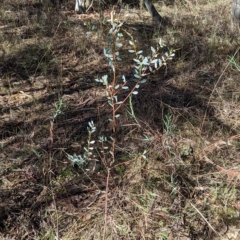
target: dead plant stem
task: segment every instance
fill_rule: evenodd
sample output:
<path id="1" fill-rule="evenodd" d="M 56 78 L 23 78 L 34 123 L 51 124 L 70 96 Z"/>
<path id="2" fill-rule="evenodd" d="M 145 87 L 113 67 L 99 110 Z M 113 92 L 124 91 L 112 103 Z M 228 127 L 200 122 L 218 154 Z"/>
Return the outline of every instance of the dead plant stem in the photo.
<path id="1" fill-rule="evenodd" d="M 105 198 L 105 212 L 104 225 L 103 236 L 103 240 L 105 240 L 106 232 L 107 224 L 108 212 L 107 214 L 108 208 L 108 192 L 109 188 L 108 190 L 109 185 L 110 169 L 111 168 L 107 168 L 107 176 L 106 183 Z"/>
<path id="2" fill-rule="evenodd" d="M 208 220 L 203 216 L 203 215 L 197 208 L 194 204 L 190 202 L 190 204 L 197 212 L 203 219 L 212 230 L 214 233 L 222 238 L 223 236 L 215 230 Z"/>

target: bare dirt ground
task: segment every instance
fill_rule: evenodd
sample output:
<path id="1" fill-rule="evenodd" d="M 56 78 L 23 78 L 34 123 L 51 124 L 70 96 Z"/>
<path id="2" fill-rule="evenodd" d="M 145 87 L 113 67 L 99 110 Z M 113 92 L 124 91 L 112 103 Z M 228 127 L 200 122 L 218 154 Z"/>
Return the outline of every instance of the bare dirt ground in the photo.
<path id="1" fill-rule="evenodd" d="M 156 3 L 156 7 L 168 21 L 167 25 L 160 28 L 154 26 L 146 10 L 124 5 L 115 7 L 115 19 L 123 22 L 120 54 L 121 59 L 116 66 L 117 80 L 124 75 L 131 86 L 134 66 L 133 56 L 129 53 L 131 37 L 136 40 L 137 48 L 149 54 L 161 37 L 167 46 L 162 50 L 175 49 L 175 57 L 157 72 L 147 76 L 147 82 L 142 84 L 137 95 L 123 105 L 114 132 L 110 121 L 112 110 L 107 101 L 105 87 L 94 80 L 106 75 L 113 80 L 113 74 L 103 53 L 103 49 L 109 47 L 109 32 L 112 7 L 101 10 L 96 7 L 87 14 L 79 16 L 72 11 L 74 5 L 73 1 L 67 1 L 55 10 L 51 4 L 35 1 L 0 0 L 0 188 L 0 239 L 70 239 L 173 239 L 240 240 L 240 107 L 239 31 L 231 31 L 230 1 L 220 0 L 179 1 L 168 4 L 164 2 Z M 104 135 L 111 143 L 108 150 L 96 141 L 93 146 L 99 161 L 92 161 L 90 156 L 86 165 L 73 164 L 69 157 L 85 153 L 89 135 L 89 121 L 95 122 L 96 130 L 91 138 L 97 139 Z"/>

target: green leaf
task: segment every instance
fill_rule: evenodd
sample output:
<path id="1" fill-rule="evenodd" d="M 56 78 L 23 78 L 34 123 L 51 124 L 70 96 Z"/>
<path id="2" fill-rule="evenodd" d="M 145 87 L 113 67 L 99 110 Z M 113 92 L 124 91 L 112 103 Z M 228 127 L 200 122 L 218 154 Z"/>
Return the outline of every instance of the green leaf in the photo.
<path id="1" fill-rule="evenodd" d="M 161 38 L 160 38 L 158 43 L 160 47 L 163 47 L 164 45 Z"/>
<path id="2" fill-rule="evenodd" d="M 95 79 L 96 82 L 102 82 L 100 83 L 104 82 L 100 79 Z"/>
<path id="3" fill-rule="evenodd" d="M 124 45 L 122 43 L 116 43 L 116 47 L 120 48 Z"/>
<path id="4" fill-rule="evenodd" d="M 120 105 L 121 103 L 122 105 L 123 101 L 118 101 L 120 102 L 116 102 L 116 104 Z"/>
<path id="5" fill-rule="evenodd" d="M 153 59 L 151 62 L 151 64 L 155 64 L 158 60 L 159 59 Z"/>
<path id="6" fill-rule="evenodd" d="M 107 81 L 108 77 L 108 75 L 104 75 L 103 77 L 102 75 L 102 79 L 104 82 Z"/>
<path id="7" fill-rule="evenodd" d="M 152 53 L 155 53 L 156 51 L 151 45 L 151 49 Z"/>
<path id="8" fill-rule="evenodd" d="M 116 103 L 117 101 L 118 103 L 118 99 L 117 96 L 113 96 L 113 97 Z"/>
<path id="9" fill-rule="evenodd" d="M 142 83 L 142 84 L 147 82 L 147 79 L 144 79 L 139 82 Z"/>
<path id="10" fill-rule="evenodd" d="M 142 63 L 144 65 L 148 65 L 149 64 L 148 59 L 149 58 L 145 57 Z"/>
<path id="11" fill-rule="evenodd" d="M 141 64 L 141 62 L 137 59 L 133 59 L 136 63 Z"/>
<path id="12" fill-rule="evenodd" d="M 138 79 L 141 77 L 137 74 L 134 74 L 134 77 Z"/>

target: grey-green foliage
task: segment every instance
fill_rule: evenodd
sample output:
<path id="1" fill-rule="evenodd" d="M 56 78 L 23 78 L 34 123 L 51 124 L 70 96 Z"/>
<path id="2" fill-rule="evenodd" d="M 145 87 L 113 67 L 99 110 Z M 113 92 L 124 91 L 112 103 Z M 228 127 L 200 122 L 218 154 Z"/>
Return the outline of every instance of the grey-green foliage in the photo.
<path id="1" fill-rule="evenodd" d="M 164 126 L 164 131 L 166 134 L 170 134 L 174 132 L 175 129 L 176 131 L 176 127 L 172 122 L 172 115 L 173 114 L 169 113 L 167 115 L 166 113 L 164 120 L 163 118 Z"/>
<path id="2" fill-rule="evenodd" d="M 151 54 L 144 56 L 142 50 L 138 51 L 137 50 L 135 44 L 135 42 L 131 41 L 129 41 L 130 45 L 132 45 L 134 49 L 129 50 L 130 53 L 135 53 L 137 58 L 133 58 L 134 63 L 135 62 L 134 76 L 138 81 L 139 79 L 139 83 L 144 83 L 147 81 L 144 76 L 150 75 L 148 74 L 154 73 L 158 70 L 163 66 L 167 65 L 167 61 L 171 60 L 174 55 L 174 51 L 170 50 L 169 52 L 165 52 L 165 53 L 161 55 L 161 49 L 165 46 L 162 41 L 161 38 L 159 41 L 156 50 L 155 48 L 151 46 L 150 48 L 151 50 Z"/>
<path id="3" fill-rule="evenodd" d="M 174 51 L 172 50 L 161 55 L 161 51 L 165 45 L 163 43 L 161 39 L 158 42 L 156 49 L 152 46 L 150 47 L 151 53 L 145 56 L 142 50 L 137 50 L 136 42 L 128 32 L 127 34 L 132 38 L 129 42 L 131 48 L 128 52 L 135 54 L 134 60 L 135 64 L 133 71 L 133 75 L 136 83 L 132 89 L 129 89 L 127 80 L 125 76 L 121 76 L 122 81 L 120 83 L 116 81 L 121 77 L 116 76 L 116 65 L 118 61 L 123 61 L 119 53 L 119 49 L 123 47 L 123 44 L 121 43 L 121 39 L 123 35 L 120 30 L 123 24 L 110 21 L 111 27 L 109 34 L 108 43 L 109 41 L 109 47 L 104 49 L 104 55 L 108 61 L 108 63 L 111 68 L 113 72 L 113 78 L 110 83 L 107 74 L 98 79 L 95 79 L 95 81 L 99 82 L 106 86 L 108 103 L 112 108 L 114 105 L 120 105 L 126 100 L 119 101 L 117 96 L 121 90 L 129 91 L 128 99 L 130 95 L 137 95 L 140 85 L 147 82 L 146 76 L 150 74 L 154 73 L 158 70 L 163 66 L 167 64 L 168 61 L 172 59 L 174 55 Z M 118 106 L 114 109 L 118 109 L 121 107 Z"/>
<path id="4" fill-rule="evenodd" d="M 95 154 L 94 153 L 94 148 L 95 140 L 92 140 L 92 136 L 93 134 L 96 130 L 96 128 L 92 120 L 88 124 L 87 131 L 88 129 L 88 138 L 86 146 L 84 146 L 84 153 L 79 155 L 77 155 L 74 153 L 73 155 L 69 154 L 67 154 L 68 159 L 73 163 L 71 164 L 76 164 L 82 167 L 87 167 L 89 161 L 98 161 Z M 84 169 L 87 170 L 89 169 Z"/>
<path id="5" fill-rule="evenodd" d="M 161 39 L 158 42 L 156 47 L 150 46 L 150 54 L 145 55 L 143 51 L 137 49 L 137 43 L 129 33 L 123 29 L 122 29 L 123 23 L 119 22 L 115 22 L 113 18 L 109 21 L 111 25 L 108 36 L 108 47 L 104 49 L 103 53 L 108 62 L 109 66 L 111 70 L 109 74 L 104 75 L 94 81 L 101 83 L 105 87 L 106 93 L 106 100 L 111 108 L 112 114 L 109 119 L 112 124 L 113 133 L 115 132 L 117 125 L 116 119 L 121 115 L 117 113 L 119 109 L 123 107 L 125 102 L 130 99 L 131 100 L 132 96 L 137 95 L 142 84 L 144 84 L 148 81 L 147 76 L 154 73 L 167 64 L 168 61 L 172 59 L 174 55 L 174 51 L 171 50 L 162 54 L 162 52 L 164 45 Z M 72 154 L 74 155 L 67 154 L 68 159 L 74 164 L 78 164 L 87 170 L 87 163 L 90 161 L 98 161 L 99 158 L 106 167 L 111 167 L 115 159 L 114 153 L 115 143 L 114 137 L 108 137 L 103 136 L 99 137 L 97 141 L 92 140 L 92 136 L 96 129 L 94 124 L 91 120 L 88 127 L 88 139 L 82 155 Z M 117 64 L 122 60 L 119 51 L 123 47 L 123 43 L 121 41 L 123 37 L 121 30 L 123 30 L 131 38 L 129 42 L 130 47 L 129 52 L 135 55 L 133 58 L 134 66 L 131 80 L 117 72 Z M 132 116 L 135 116 L 132 104 L 132 101 L 130 101 L 131 112 Z M 119 100 L 121 92 L 127 92 L 127 94 Z M 129 81 L 133 81 L 135 84 L 129 84 Z M 145 150 L 142 157 L 145 157 L 146 152 Z M 97 160 L 96 154 L 98 156 Z"/>
<path id="6" fill-rule="evenodd" d="M 54 119 L 63 112 L 62 111 L 62 110 L 65 106 L 61 97 L 59 95 L 58 99 L 58 103 L 54 103 L 55 110 L 53 116 Z"/>

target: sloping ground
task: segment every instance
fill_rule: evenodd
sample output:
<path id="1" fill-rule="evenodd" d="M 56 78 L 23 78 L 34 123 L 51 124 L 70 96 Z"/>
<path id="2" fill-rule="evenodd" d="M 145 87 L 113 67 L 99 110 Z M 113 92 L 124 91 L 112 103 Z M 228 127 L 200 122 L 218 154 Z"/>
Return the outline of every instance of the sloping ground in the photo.
<path id="1" fill-rule="evenodd" d="M 176 49 L 176 57 L 158 72 L 148 77 L 148 82 L 141 86 L 138 95 L 133 97 L 132 105 L 128 103 L 123 107 L 114 134 L 109 122 L 112 112 L 107 102 L 104 86 L 94 81 L 104 75 L 113 75 L 103 54 L 103 49 L 109 46 L 109 23 L 105 20 L 110 18 L 110 10 L 105 10 L 102 16 L 94 12 L 76 17 L 72 11 L 72 2 L 66 2 L 58 12 L 52 6 L 35 2 L 2 1 L 0 12 L 1 53 L 0 60 L 1 75 L 0 86 L 0 165 L 0 200 L 0 238 L 5 239 L 200 239 L 240 239 L 239 211 L 240 207 L 239 181 L 240 177 L 240 121 L 239 98 L 240 94 L 239 41 L 238 33 L 232 34 L 230 26 L 230 1 L 180 1 L 171 5 L 157 6 L 164 17 L 171 19 L 171 24 L 160 30 L 151 26 L 151 19 L 146 10 L 139 16 L 139 10 L 126 7 L 116 8 L 116 17 L 125 22 L 122 28 L 123 35 L 120 53 L 123 61 L 117 64 L 117 76 L 121 79 L 123 73 L 131 86 L 134 64 L 129 51 L 129 34 L 136 40 L 139 48 L 149 55 L 151 45 L 155 47 L 160 36 L 168 47 Z M 114 148 L 102 154 L 102 146 L 94 145 L 100 162 L 90 161 L 87 166 L 73 165 L 67 155 L 82 154 L 88 138 L 89 121 L 94 121 L 96 128 L 93 139 L 103 136 L 115 138 Z"/>

